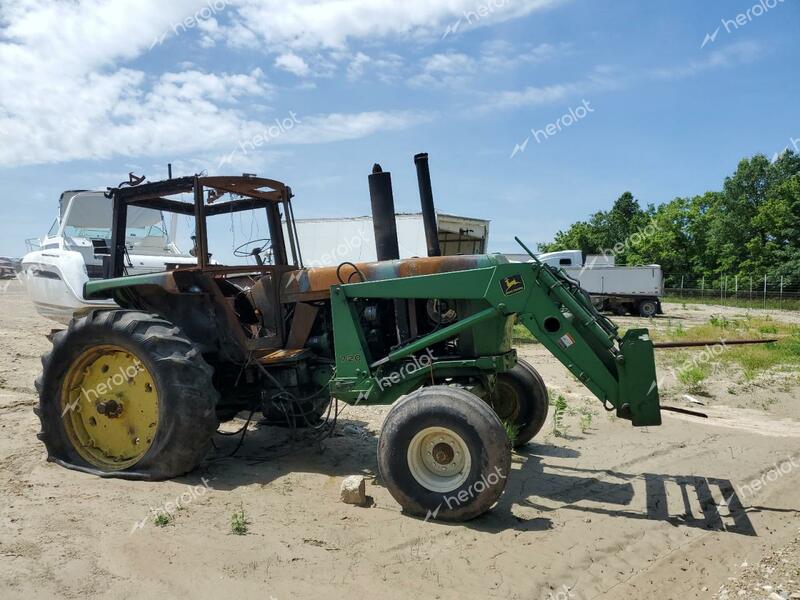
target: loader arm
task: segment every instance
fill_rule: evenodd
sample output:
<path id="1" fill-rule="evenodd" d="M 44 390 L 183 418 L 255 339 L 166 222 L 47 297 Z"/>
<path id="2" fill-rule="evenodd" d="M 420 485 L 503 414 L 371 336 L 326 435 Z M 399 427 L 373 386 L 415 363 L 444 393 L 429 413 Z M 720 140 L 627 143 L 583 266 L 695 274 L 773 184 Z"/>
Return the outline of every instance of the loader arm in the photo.
<path id="1" fill-rule="evenodd" d="M 516 365 L 516 354 L 511 347 L 511 327 L 515 319 L 524 326 L 580 381 L 611 410 L 637 426 L 660 425 L 661 419 L 653 347 L 647 329 L 629 330 L 621 339 L 614 324 L 595 310 L 585 293 L 562 272 L 541 263 L 509 263 L 498 259 L 496 266 L 445 273 L 407 277 L 335 286 L 331 290 L 336 370 L 331 392 L 346 401 L 369 403 L 388 403 L 426 383 L 425 378 L 463 368 L 482 369 L 490 375 L 505 371 Z M 355 300 L 376 299 L 417 299 L 423 298 L 462 301 L 472 309 L 453 323 L 393 349 L 385 356 L 370 356 L 354 305 Z M 491 350 L 484 343 L 474 356 L 459 356 L 458 360 L 434 358 L 424 373 L 405 374 L 385 386 L 380 383 L 401 365 L 422 351 L 444 340 L 477 332 L 480 337 L 493 339 Z"/>

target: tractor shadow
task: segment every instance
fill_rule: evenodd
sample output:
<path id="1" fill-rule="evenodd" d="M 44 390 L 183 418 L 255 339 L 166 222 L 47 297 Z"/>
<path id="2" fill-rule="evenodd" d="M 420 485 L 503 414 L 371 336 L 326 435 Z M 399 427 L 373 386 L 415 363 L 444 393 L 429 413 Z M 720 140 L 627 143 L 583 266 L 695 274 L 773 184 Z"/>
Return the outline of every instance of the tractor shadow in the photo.
<path id="1" fill-rule="evenodd" d="M 451 524 L 491 533 L 512 530 L 527 532 L 553 529 L 553 521 L 546 515 L 560 511 L 576 511 L 591 515 L 666 522 L 675 527 L 687 527 L 750 536 L 757 535 L 747 512 L 773 510 L 767 507 L 745 508 L 729 480 L 698 476 L 651 473 L 629 473 L 608 469 L 594 469 L 562 465 L 564 459 L 578 459 L 581 453 L 576 450 L 548 444 L 533 443 L 514 453 L 513 462 L 517 465 L 499 502 L 490 512 L 470 522 Z M 313 473 L 336 477 L 361 474 L 381 486 L 377 471 L 377 435 L 369 431 L 365 421 L 340 418 L 334 436 L 319 442 L 299 441 L 292 444 L 290 430 L 260 425 L 248 432 L 244 443 L 233 456 L 227 456 L 237 448 L 239 436 L 215 437 L 217 449 L 198 471 L 184 478 L 185 483 L 199 484 L 202 477 L 210 478 L 213 489 L 228 491 L 256 483 L 264 485 L 292 473 Z M 530 508 L 539 514 L 533 518 L 524 518 L 514 514 L 514 507 Z"/>
<path id="2" fill-rule="evenodd" d="M 351 419 L 344 419 L 339 417 L 334 436 L 317 441 L 309 430 L 296 430 L 296 438 L 293 442 L 291 429 L 258 424 L 249 430 L 243 443 L 238 447 L 241 436 L 214 436 L 215 448 L 196 473 L 191 474 L 185 478 L 187 483 L 198 483 L 201 477 L 206 477 L 214 489 L 228 491 L 255 483 L 266 484 L 291 473 L 314 473 L 337 477 L 359 474 L 372 479 L 377 472 L 377 435 L 367 430 L 367 422 Z"/>
<path id="3" fill-rule="evenodd" d="M 547 458 L 577 458 L 580 454 L 574 450 L 542 444 L 531 444 L 515 454 L 514 461 L 522 467 L 514 471 L 505 493 L 490 515 L 475 522 L 476 529 L 489 532 L 498 532 L 508 528 L 519 529 L 520 518 L 512 514 L 512 507 L 519 506 L 534 509 L 543 515 L 556 511 L 566 510 L 611 517 L 665 522 L 677 527 L 686 527 L 751 536 L 757 536 L 747 511 L 771 510 L 763 507 L 745 509 L 730 480 L 691 475 L 687 476 L 652 473 L 628 473 L 612 470 L 594 469 L 548 464 Z M 638 496 L 637 505 L 645 505 L 644 511 L 631 508 Z M 541 516 L 532 521 L 542 521 Z"/>

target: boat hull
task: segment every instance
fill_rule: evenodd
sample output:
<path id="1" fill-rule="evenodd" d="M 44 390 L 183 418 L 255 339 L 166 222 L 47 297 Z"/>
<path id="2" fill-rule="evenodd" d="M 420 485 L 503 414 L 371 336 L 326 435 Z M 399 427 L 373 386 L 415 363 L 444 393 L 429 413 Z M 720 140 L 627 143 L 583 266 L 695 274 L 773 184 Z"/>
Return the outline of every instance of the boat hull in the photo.
<path id="1" fill-rule="evenodd" d="M 16 276 L 22 282 L 38 313 L 45 317 L 63 324 L 68 324 L 74 315 L 84 313 L 94 309 L 107 309 L 117 306 L 113 301 L 88 301 L 83 298 L 83 286 L 89 279 L 80 253 L 59 251 L 40 251 L 28 254 L 23 258 L 20 272 Z"/>

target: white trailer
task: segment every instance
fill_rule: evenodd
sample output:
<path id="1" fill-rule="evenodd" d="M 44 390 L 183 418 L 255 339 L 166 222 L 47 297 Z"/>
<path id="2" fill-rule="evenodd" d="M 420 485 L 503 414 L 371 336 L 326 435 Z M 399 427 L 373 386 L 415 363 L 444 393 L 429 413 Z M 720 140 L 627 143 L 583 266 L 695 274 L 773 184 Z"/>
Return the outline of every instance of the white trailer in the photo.
<path id="1" fill-rule="evenodd" d="M 600 255 L 588 255 L 584 261 L 582 252 L 577 250 L 570 250 L 536 255 L 539 260 L 549 265 L 563 269 L 569 277 L 579 282 L 581 287 L 588 292 L 598 309 L 621 314 L 629 313 L 647 317 L 651 317 L 662 313 L 660 299 L 664 291 L 662 270 L 660 265 L 629 266 L 615 266 L 614 256 Z M 521 255 L 509 255 L 510 260 L 519 260 Z"/>
<path id="2" fill-rule="evenodd" d="M 371 262 L 377 260 L 373 222 L 372 217 L 300 219 L 296 220 L 301 253 L 305 267 L 335 266 L 345 262 Z M 443 256 L 481 254 L 487 251 L 490 221 L 440 213 L 436 212 L 441 252 Z M 396 214 L 400 258 L 407 258 L 428 256 L 422 213 Z"/>

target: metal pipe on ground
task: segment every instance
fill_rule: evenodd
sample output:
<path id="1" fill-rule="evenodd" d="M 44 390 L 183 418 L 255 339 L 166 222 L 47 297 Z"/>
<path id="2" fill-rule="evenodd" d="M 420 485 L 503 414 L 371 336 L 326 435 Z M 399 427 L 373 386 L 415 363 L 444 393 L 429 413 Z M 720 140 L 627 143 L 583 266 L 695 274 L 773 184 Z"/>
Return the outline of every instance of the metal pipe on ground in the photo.
<path id="1" fill-rule="evenodd" d="M 414 161 L 416 166 L 422 212 L 425 233 L 426 237 L 428 256 L 441 256 L 440 242 L 439 240 L 437 219 L 436 215 L 427 153 L 421 153 L 414 156 Z"/>
<path id="2" fill-rule="evenodd" d="M 653 347 L 657 349 L 681 348 L 688 347 L 701 347 L 719 345 L 741 345 L 762 344 L 778 342 L 781 338 L 769 338 L 767 339 L 735 340 L 714 340 L 704 341 L 682 342 L 659 342 L 653 343 Z"/>

